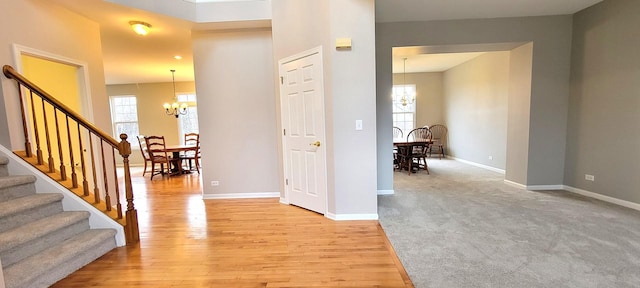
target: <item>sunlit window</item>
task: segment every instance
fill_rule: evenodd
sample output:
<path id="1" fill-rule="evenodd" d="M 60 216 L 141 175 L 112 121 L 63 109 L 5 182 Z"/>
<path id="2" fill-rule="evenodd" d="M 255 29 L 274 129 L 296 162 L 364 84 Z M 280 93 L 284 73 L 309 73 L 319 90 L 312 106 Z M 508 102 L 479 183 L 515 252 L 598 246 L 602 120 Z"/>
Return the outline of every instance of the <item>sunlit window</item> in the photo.
<path id="1" fill-rule="evenodd" d="M 119 139 L 119 135 L 123 133 L 128 135 L 128 139 L 134 139 L 139 135 L 139 131 L 137 109 L 137 104 L 136 97 L 132 95 L 124 95 L 122 96 L 111 96 L 110 99 L 111 117 L 112 121 L 113 133 L 115 139 Z"/>
<path id="2" fill-rule="evenodd" d="M 183 135 L 189 133 L 199 133 L 198 120 L 197 103 L 197 99 L 196 94 L 192 93 L 177 93 L 176 97 L 179 103 L 188 103 L 187 113 L 184 115 L 180 115 L 179 120 L 179 126 L 181 141 L 183 141 Z"/>
<path id="3" fill-rule="evenodd" d="M 404 136 L 410 131 L 415 128 L 416 96 L 416 85 L 393 85 L 392 101 L 393 105 L 393 126 L 398 127 L 402 129 Z"/>

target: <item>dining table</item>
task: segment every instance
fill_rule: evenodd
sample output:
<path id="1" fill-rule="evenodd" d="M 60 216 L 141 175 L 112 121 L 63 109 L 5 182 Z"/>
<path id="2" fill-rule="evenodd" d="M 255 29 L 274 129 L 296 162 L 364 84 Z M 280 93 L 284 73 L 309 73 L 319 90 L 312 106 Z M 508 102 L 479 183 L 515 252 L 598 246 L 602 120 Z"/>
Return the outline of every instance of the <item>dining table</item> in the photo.
<path id="1" fill-rule="evenodd" d="M 180 144 L 182 145 L 169 145 L 165 146 L 165 151 L 169 153 L 172 153 L 172 158 L 175 159 L 180 159 L 180 153 L 182 152 L 195 151 L 197 150 L 197 146 L 193 145 L 186 145 Z M 191 171 L 182 169 L 182 166 L 180 162 L 180 165 L 174 165 L 177 166 L 172 168 L 172 175 L 177 175 L 191 173 Z"/>
<path id="2" fill-rule="evenodd" d="M 399 170 L 407 169 L 410 176 L 413 171 L 413 153 L 414 147 L 429 147 L 429 145 L 433 144 L 433 139 L 417 139 L 397 138 L 393 138 L 393 145 L 398 149 L 393 153 L 397 153 L 397 162 Z M 426 162 L 426 157 L 425 160 L 425 165 L 424 167 L 429 175 L 429 171 Z M 418 167 L 419 170 L 419 164 Z"/>

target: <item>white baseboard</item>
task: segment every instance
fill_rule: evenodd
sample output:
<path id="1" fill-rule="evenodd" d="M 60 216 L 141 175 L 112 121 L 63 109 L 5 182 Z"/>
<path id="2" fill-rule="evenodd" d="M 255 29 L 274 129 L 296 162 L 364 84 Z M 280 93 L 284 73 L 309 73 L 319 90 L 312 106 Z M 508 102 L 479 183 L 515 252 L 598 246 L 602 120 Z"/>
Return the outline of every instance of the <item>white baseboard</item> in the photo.
<path id="1" fill-rule="evenodd" d="M 562 190 L 578 194 L 583 196 L 600 200 L 606 202 L 618 205 L 632 209 L 640 211 L 640 203 L 636 203 L 600 194 L 577 188 L 571 186 L 563 185 L 533 185 L 527 186 L 514 182 L 508 180 L 504 180 L 505 184 L 511 185 L 520 188 L 532 191 L 543 190 Z"/>
<path id="2" fill-rule="evenodd" d="M 324 216 L 328 218 L 337 221 L 358 220 L 378 220 L 378 214 L 336 214 L 327 212 Z"/>
<path id="3" fill-rule="evenodd" d="M 505 178 L 504 183 L 517 188 L 523 189 L 527 189 L 527 186 L 519 183 L 508 180 L 506 180 Z"/>
<path id="4" fill-rule="evenodd" d="M 640 204 L 604 195 L 577 188 L 565 185 L 564 184 L 562 190 L 565 190 L 574 193 L 611 203 L 626 207 L 632 209 L 640 211 Z"/>
<path id="5" fill-rule="evenodd" d="M 563 185 L 528 185 L 530 186 L 526 186 L 526 189 L 531 191 L 550 190 L 562 190 L 566 187 Z"/>
<path id="6" fill-rule="evenodd" d="M 216 194 L 203 194 L 203 199 L 240 199 L 263 198 L 280 198 L 280 192 L 259 192 L 257 193 L 238 193 Z"/>
<path id="7" fill-rule="evenodd" d="M 395 194 L 394 191 L 395 190 L 377 190 L 377 195 L 391 195 Z"/>
<path id="8" fill-rule="evenodd" d="M 477 163 L 462 159 L 447 155 L 446 158 L 452 159 L 456 161 L 481 168 L 495 172 L 505 175 L 505 170 Z"/>

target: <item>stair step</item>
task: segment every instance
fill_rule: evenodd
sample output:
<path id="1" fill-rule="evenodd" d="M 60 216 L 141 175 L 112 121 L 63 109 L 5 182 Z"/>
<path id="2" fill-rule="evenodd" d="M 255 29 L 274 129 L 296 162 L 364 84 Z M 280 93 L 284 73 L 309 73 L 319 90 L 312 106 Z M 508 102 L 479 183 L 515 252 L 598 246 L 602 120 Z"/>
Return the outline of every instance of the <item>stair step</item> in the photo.
<path id="1" fill-rule="evenodd" d="M 61 194 L 53 193 L 37 194 L 18 198 L 8 201 L 0 202 L 0 232 L 9 230 L 27 223 L 56 214 L 62 211 L 62 205 L 61 200 L 65 197 Z"/>
<path id="2" fill-rule="evenodd" d="M 94 230 L 88 230 L 69 239 L 61 243 L 25 259 L 8 267 L 4 270 L 5 282 L 6 288 L 31 287 L 47 287 L 51 285 L 96 259 L 116 247 L 115 238 L 116 231 L 112 229 L 96 229 Z"/>
<path id="3" fill-rule="evenodd" d="M 17 175 L 15 176 L 4 176 L 0 177 L 0 201 L 7 201 L 13 199 L 30 195 L 35 193 L 35 182 L 37 178 L 32 175 Z"/>
<path id="4" fill-rule="evenodd" d="M 2 266 L 7 267 L 23 259 L 46 249 L 52 245 L 61 242 L 89 229 L 89 220 L 90 213 L 83 211 L 71 211 L 69 212 L 62 212 L 27 224 L 5 232 L 0 233 L 0 259 L 2 259 Z"/>
<path id="5" fill-rule="evenodd" d="M 8 170 L 7 164 L 9 163 L 9 158 L 3 155 L 0 155 L 0 176 L 5 176 L 9 175 Z"/>

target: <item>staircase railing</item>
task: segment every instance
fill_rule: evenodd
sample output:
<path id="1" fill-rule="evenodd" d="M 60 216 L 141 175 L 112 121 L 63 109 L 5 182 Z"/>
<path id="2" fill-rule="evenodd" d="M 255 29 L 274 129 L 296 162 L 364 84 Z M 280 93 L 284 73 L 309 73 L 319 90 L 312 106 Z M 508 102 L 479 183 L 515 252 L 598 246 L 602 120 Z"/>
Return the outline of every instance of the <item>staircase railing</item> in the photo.
<path id="1" fill-rule="evenodd" d="M 10 65 L 4 65 L 3 70 L 4 76 L 17 82 L 21 109 L 23 130 L 25 141 L 25 151 L 16 154 L 21 156 L 80 197 L 123 225 L 127 244 L 137 243 L 139 239 L 137 212 L 134 205 L 133 191 L 128 157 L 131 153 L 131 147 L 126 134 L 120 134 L 120 142 L 96 127 L 87 120 L 17 72 Z M 116 164 L 116 150 L 122 158 L 123 169 L 118 168 Z M 120 192 L 120 186 L 124 186 L 124 196 Z M 122 203 L 126 203 L 126 211 L 123 211 Z M 34 148 L 30 139 L 35 141 Z M 33 153 L 35 147 L 35 157 Z"/>

